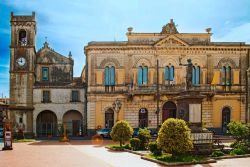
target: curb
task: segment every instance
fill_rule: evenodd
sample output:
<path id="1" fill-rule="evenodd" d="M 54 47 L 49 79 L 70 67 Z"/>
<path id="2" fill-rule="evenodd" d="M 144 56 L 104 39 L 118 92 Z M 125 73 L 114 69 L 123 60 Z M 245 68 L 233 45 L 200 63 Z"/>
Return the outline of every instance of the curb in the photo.
<path id="1" fill-rule="evenodd" d="M 186 165 L 190 165 L 201 164 L 214 163 L 218 162 L 214 159 L 210 159 L 205 161 L 193 162 L 181 162 L 173 163 L 169 163 L 154 159 L 148 158 L 144 156 L 142 156 L 141 159 L 147 160 L 153 162 L 163 165 L 168 166 L 173 166 Z"/>
<path id="2" fill-rule="evenodd" d="M 242 155 L 238 155 L 230 156 L 232 155 L 218 157 L 214 157 L 212 158 L 218 160 L 225 159 L 230 159 L 239 158 L 243 158 L 250 157 L 250 154 L 246 154 Z"/>
<path id="3" fill-rule="evenodd" d="M 126 149 L 124 149 L 124 151 L 134 154 L 142 156 L 146 155 L 132 150 Z"/>

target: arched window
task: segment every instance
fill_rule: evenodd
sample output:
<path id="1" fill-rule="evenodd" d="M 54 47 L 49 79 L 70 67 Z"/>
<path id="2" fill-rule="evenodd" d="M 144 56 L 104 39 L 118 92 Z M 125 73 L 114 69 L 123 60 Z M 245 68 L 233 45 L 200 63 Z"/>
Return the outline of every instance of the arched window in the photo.
<path id="1" fill-rule="evenodd" d="M 105 86 L 114 86 L 115 84 L 115 68 L 116 67 L 112 66 L 109 68 L 107 65 L 105 68 Z"/>
<path id="2" fill-rule="evenodd" d="M 170 71 L 168 66 L 166 66 L 165 69 L 165 80 L 169 80 L 169 71 Z"/>
<path id="3" fill-rule="evenodd" d="M 108 86 L 109 84 L 109 67 L 107 65 L 105 68 L 105 86 Z"/>
<path id="4" fill-rule="evenodd" d="M 138 85 L 146 85 L 148 82 L 148 67 L 147 66 L 141 67 L 143 66 L 139 66 L 138 71 Z"/>
<path id="5" fill-rule="evenodd" d="M 226 81 L 226 68 L 224 65 L 221 70 L 221 84 L 224 85 L 225 85 Z"/>
<path id="6" fill-rule="evenodd" d="M 174 79 L 174 66 L 168 67 L 170 66 L 166 66 L 165 69 L 165 80 L 169 81 L 173 81 Z"/>
<path id="7" fill-rule="evenodd" d="M 196 67 L 195 76 L 195 84 L 198 84 L 196 85 L 200 84 L 200 66 L 198 66 Z"/>
<path id="8" fill-rule="evenodd" d="M 226 85 L 231 85 L 232 82 L 231 77 L 231 67 L 229 66 L 227 66 L 226 71 Z"/>
<path id="9" fill-rule="evenodd" d="M 19 33 L 19 44 L 22 46 L 26 46 L 27 44 L 27 35 L 25 30 L 20 30 Z"/>
<path id="10" fill-rule="evenodd" d="M 113 86 L 115 85 L 115 68 L 113 65 L 110 69 L 110 85 Z"/>

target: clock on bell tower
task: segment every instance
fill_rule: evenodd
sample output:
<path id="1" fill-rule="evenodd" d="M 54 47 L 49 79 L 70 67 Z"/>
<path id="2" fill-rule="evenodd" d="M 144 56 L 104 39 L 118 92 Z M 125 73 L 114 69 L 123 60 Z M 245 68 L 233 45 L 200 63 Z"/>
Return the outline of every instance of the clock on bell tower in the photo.
<path id="1" fill-rule="evenodd" d="M 33 94 L 34 74 L 36 55 L 35 48 L 36 28 L 35 11 L 30 15 L 26 16 L 14 15 L 12 11 L 11 16 L 11 34 L 10 57 L 10 98 L 12 99 L 10 103 L 10 109 L 12 110 L 11 114 L 11 118 L 15 125 L 13 126 L 16 128 L 22 128 L 24 132 L 32 132 L 33 128 L 32 126 L 33 118 Z"/>

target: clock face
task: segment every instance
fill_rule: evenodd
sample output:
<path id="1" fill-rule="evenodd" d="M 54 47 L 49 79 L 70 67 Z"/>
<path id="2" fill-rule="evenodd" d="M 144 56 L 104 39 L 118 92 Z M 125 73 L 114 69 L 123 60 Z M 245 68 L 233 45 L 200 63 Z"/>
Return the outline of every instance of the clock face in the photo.
<path id="1" fill-rule="evenodd" d="M 26 63 L 26 59 L 23 57 L 19 57 L 17 60 L 17 64 L 20 66 L 24 66 Z"/>

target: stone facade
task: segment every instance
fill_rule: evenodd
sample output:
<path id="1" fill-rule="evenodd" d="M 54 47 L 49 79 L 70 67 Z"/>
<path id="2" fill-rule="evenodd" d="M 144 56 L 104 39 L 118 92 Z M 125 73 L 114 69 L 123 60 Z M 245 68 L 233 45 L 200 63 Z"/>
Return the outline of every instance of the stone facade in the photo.
<path id="1" fill-rule="evenodd" d="M 30 16 L 15 16 L 12 12 L 11 17 L 11 45 L 10 50 L 11 54 L 10 59 L 10 98 L 13 99 L 10 104 L 12 122 L 14 123 L 14 130 L 36 135 L 37 136 L 45 136 L 49 135 L 58 136 L 61 125 L 66 123 L 69 135 L 74 136 L 83 136 L 86 130 L 85 87 L 81 78 L 73 78 L 73 69 L 74 61 L 70 52 L 68 57 L 62 55 L 51 49 L 46 41 L 43 47 L 36 52 L 35 40 L 36 36 L 36 26 L 35 13 Z"/>
<path id="2" fill-rule="evenodd" d="M 126 119 L 134 128 L 140 126 L 140 115 L 141 109 L 147 109 L 146 120 L 146 125 L 150 128 L 157 128 L 157 116 L 156 112 L 157 106 L 156 100 L 157 68 L 157 59 L 159 62 L 159 80 L 160 100 L 159 104 L 160 108 L 159 119 L 160 125 L 167 112 L 179 112 L 178 106 L 176 106 L 176 97 L 182 92 L 186 90 L 186 67 L 179 64 L 186 64 L 188 58 L 192 60 L 193 67 L 197 69 L 198 83 L 193 84 L 191 88 L 192 91 L 200 92 L 204 97 L 202 101 L 202 121 L 207 128 L 210 128 L 218 132 L 222 132 L 225 125 L 228 121 L 232 120 L 245 122 L 249 120 L 247 113 L 246 106 L 249 106 L 246 101 L 246 71 L 249 66 L 249 50 L 250 46 L 242 42 L 212 42 L 210 30 L 206 33 L 179 33 L 176 28 L 172 19 L 168 24 L 164 26 L 161 33 L 135 33 L 130 26 L 127 33 L 128 40 L 123 42 L 91 42 L 85 47 L 86 61 L 85 77 L 87 82 L 88 116 L 88 129 L 93 130 L 99 127 L 107 127 L 108 110 L 114 110 L 113 119 L 109 120 L 114 122 L 118 119 Z M 111 67 L 115 69 L 114 76 L 115 80 L 115 84 L 107 85 L 106 80 L 106 68 L 110 69 Z M 142 69 L 146 67 L 146 83 L 139 84 L 140 80 L 139 68 Z M 166 67 L 174 66 L 174 72 L 172 80 L 166 77 Z M 118 113 L 114 109 L 113 104 L 116 99 L 120 100 L 122 105 Z M 167 107 L 167 102 L 175 105 L 175 110 Z"/>

